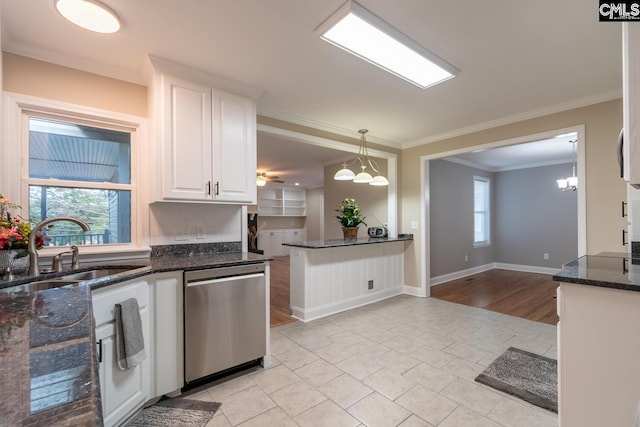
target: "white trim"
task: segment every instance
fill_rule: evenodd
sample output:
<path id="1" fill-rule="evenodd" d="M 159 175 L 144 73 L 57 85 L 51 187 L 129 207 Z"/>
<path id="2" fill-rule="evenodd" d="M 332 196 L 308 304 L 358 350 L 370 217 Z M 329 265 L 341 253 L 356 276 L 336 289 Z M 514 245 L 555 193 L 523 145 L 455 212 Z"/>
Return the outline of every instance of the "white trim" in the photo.
<path id="1" fill-rule="evenodd" d="M 553 268 L 534 266 L 500 263 L 493 262 L 479 266 L 442 275 L 431 278 L 431 286 L 436 286 L 444 284 L 454 280 L 458 280 L 472 275 L 496 269 L 533 273 L 551 275 L 557 274 L 562 268 Z"/>
<path id="2" fill-rule="evenodd" d="M 552 275 L 558 274 L 562 267 L 554 268 L 535 266 L 522 265 L 503 263 L 499 263 L 495 262 L 497 263 L 493 263 L 495 269 L 500 269 L 514 271 L 533 273 Z"/>
<path id="3" fill-rule="evenodd" d="M 493 173 L 516 170 L 550 166 L 561 164 L 568 164 L 572 162 L 571 160 L 554 160 L 537 162 L 505 167 L 493 167 L 470 161 L 456 157 L 450 157 L 442 159 L 442 160 L 482 170 Z"/>
<path id="4" fill-rule="evenodd" d="M 416 286 L 404 285 L 402 291 L 403 294 L 409 295 L 417 297 L 427 297 L 429 296 L 424 288 Z"/>
<path id="5" fill-rule="evenodd" d="M 586 212 L 586 195 L 587 187 L 586 182 L 585 147 L 586 143 L 585 124 L 541 132 L 539 133 L 512 138 L 438 153 L 420 156 L 421 178 L 421 223 L 422 227 L 421 240 L 421 253 L 416 256 L 422 266 L 421 271 L 421 279 L 422 287 L 428 288 L 431 282 L 430 273 L 430 222 L 427 218 L 430 214 L 430 206 L 428 198 L 429 192 L 429 161 L 480 149 L 487 149 L 551 138 L 551 137 L 572 132 L 577 132 L 577 147 L 579 187 L 578 192 L 578 213 L 577 217 L 578 227 L 578 257 L 586 255 L 587 247 Z"/>
<path id="6" fill-rule="evenodd" d="M 468 276 L 484 272 L 491 270 L 495 268 L 493 263 L 489 263 L 484 265 L 473 267 L 467 269 L 445 274 L 431 278 L 430 286 L 434 286 L 449 282 L 453 280 L 457 280 Z"/>
<path id="7" fill-rule="evenodd" d="M 490 129 L 535 118 L 583 107 L 620 98 L 622 97 L 621 88 L 590 96 L 522 113 L 501 118 L 496 120 L 485 122 L 446 132 L 429 137 L 403 143 L 401 147 L 403 150 L 472 133 Z"/>
<path id="8" fill-rule="evenodd" d="M 398 230 L 398 219 L 397 215 L 398 209 L 398 190 L 397 192 L 398 179 L 397 154 L 375 149 L 368 149 L 368 152 L 375 157 L 387 159 L 387 169 L 389 184 L 387 188 L 388 199 L 387 208 L 388 224 L 387 228 L 390 236 L 396 237 Z M 276 136 L 307 144 L 324 147 L 351 153 L 358 153 L 360 147 L 355 145 L 306 134 L 266 125 L 258 124 L 257 131 Z"/>
<path id="9" fill-rule="evenodd" d="M 292 306 L 292 317 L 304 322 L 306 322 L 318 319 L 369 304 L 380 301 L 402 294 L 403 287 L 399 286 L 389 289 L 370 293 L 346 300 L 341 301 L 306 310 L 296 306 Z"/>
<path id="10" fill-rule="evenodd" d="M 110 260 L 109 254 L 118 253 L 122 259 L 122 253 L 130 253 L 132 258 L 140 257 L 142 253 L 149 251 L 148 220 L 148 201 L 145 197 L 148 193 L 148 184 L 143 177 L 148 176 L 147 163 L 143 154 L 148 143 L 146 118 L 85 106 L 9 92 L 3 94 L 4 112 L 4 136 L 3 153 L 9 150 L 9 141 L 16 141 L 20 146 L 20 162 L 14 162 L 16 146 L 12 144 L 13 156 L 6 156 L 1 160 L 4 176 L 4 192 L 24 207 L 28 205 L 28 183 L 22 177 L 28 170 L 27 148 L 23 142 L 29 138 L 22 133 L 26 129 L 25 116 L 31 110 L 48 114 L 79 119 L 98 126 L 103 125 L 122 126 L 132 133 L 132 141 L 131 170 L 131 191 L 136 197 L 132 197 L 131 244 L 124 244 L 82 247 L 82 257 L 93 254 Z M 54 252 L 44 247 L 41 251 L 44 258 Z"/>

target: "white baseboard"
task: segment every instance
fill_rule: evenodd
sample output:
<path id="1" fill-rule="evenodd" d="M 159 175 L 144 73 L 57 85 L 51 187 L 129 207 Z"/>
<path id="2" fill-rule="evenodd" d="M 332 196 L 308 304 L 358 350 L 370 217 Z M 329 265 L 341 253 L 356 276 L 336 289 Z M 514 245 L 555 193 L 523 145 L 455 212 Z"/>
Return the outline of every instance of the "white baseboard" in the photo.
<path id="1" fill-rule="evenodd" d="M 520 265 L 515 264 L 499 263 L 493 263 L 495 269 L 502 269 L 514 271 L 526 272 L 543 274 L 552 275 L 557 274 L 561 269 L 560 267 L 556 268 L 552 268 L 536 266 Z"/>
<path id="2" fill-rule="evenodd" d="M 299 307 L 292 306 L 292 317 L 302 321 L 307 322 L 355 308 L 383 300 L 401 294 L 404 287 L 396 287 L 381 291 L 364 295 L 354 298 L 305 310 Z"/>
<path id="3" fill-rule="evenodd" d="M 483 265 L 442 275 L 431 278 L 430 286 L 434 286 L 448 282 L 454 280 L 460 279 L 471 275 L 480 273 L 494 269 L 494 263 L 491 263 Z"/>
<path id="4" fill-rule="evenodd" d="M 484 265 L 462 270 L 431 278 L 430 286 L 435 286 L 446 283 L 453 280 L 457 280 L 471 275 L 495 269 L 502 269 L 507 270 L 542 274 L 553 275 L 559 272 L 562 268 L 553 268 L 534 266 L 522 265 L 503 263 L 489 263 Z"/>
<path id="5" fill-rule="evenodd" d="M 424 289 L 421 287 L 405 285 L 404 284 L 402 293 L 405 294 L 413 296 L 422 297 L 426 297 L 430 296 L 429 293 L 429 289 Z"/>

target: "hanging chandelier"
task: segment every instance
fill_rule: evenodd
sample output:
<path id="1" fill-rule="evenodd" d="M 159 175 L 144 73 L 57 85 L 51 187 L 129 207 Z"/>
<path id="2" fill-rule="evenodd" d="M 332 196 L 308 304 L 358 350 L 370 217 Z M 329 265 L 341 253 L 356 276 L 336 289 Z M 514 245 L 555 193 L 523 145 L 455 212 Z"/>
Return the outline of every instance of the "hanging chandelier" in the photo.
<path id="1" fill-rule="evenodd" d="M 379 167 L 375 161 L 369 157 L 365 136 L 368 131 L 367 129 L 361 129 L 358 131 L 361 135 L 361 143 L 356 159 L 348 160 L 342 164 L 343 168 L 338 171 L 334 176 L 334 180 L 345 181 L 352 181 L 355 183 L 367 183 L 373 186 L 388 186 L 389 182 L 379 171 Z M 357 175 L 349 168 L 358 161 L 361 169 L 361 170 Z M 369 166 L 373 172 L 378 174 L 374 177 L 366 171 L 367 166 Z"/>
<path id="2" fill-rule="evenodd" d="M 577 140 L 569 141 L 572 145 L 572 175 L 569 177 L 563 179 L 559 179 L 556 181 L 559 189 L 563 191 L 571 190 L 576 191 L 578 184 L 578 178 L 576 174 L 576 157 L 575 148 Z"/>

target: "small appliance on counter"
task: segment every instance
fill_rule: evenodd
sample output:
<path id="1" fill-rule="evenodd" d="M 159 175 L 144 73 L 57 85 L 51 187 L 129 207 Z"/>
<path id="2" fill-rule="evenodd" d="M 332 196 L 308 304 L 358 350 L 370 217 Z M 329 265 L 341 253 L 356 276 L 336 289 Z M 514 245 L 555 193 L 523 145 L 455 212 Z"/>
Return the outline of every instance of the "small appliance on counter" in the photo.
<path id="1" fill-rule="evenodd" d="M 387 237 L 388 235 L 388 231 L 386 227 L 382 226 L 383 227 L 369 227 L 368 230 L 368 235 L 371 237 Z"/>

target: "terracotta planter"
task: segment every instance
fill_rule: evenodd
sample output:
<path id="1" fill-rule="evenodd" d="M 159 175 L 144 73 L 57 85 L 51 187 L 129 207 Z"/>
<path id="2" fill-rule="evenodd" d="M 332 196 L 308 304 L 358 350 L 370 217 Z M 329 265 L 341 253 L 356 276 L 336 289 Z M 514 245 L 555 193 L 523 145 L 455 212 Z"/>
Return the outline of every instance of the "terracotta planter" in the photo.
<path id="1" fill-rule="evenodd" d="M 347 240 L 353 240 L 357 238 L 358 231 L 358 227 L 342 227 L 343 231 L 344 239 Z"/>

